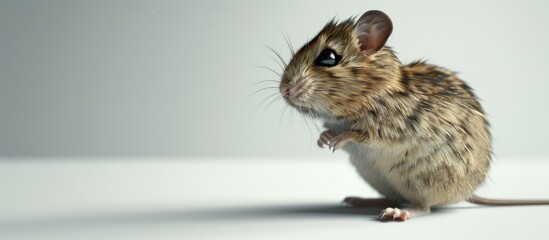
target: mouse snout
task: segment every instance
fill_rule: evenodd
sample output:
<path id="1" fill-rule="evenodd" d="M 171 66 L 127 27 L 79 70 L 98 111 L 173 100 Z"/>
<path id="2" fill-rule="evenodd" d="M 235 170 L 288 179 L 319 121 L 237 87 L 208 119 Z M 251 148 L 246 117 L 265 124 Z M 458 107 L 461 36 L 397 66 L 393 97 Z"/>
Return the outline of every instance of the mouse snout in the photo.
<path id="1" fill-rule="evenodd" d="M 299 81 L 299 82 L 292 84 L 286 83 L 282 83 L 280 86 L 280 92 L 283 97 L 291 101 L 297 100 L 298 99 L 306 92 L 305 85 L 305 81 Z"/>
<path id="2" fill-rule="evenodd" d="M 284 98 L 288 98 L 290 94 L 290 88 L 289 84 L 282 83 L 280 86 L 280 90 L 279 88 L 281 94 Z"/>

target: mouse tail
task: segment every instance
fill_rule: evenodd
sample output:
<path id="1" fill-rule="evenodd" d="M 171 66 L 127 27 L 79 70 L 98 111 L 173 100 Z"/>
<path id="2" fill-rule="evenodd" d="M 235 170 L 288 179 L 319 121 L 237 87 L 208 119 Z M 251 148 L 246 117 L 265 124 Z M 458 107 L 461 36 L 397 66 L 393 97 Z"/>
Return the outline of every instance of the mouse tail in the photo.
<path id="1" fill-rule="evenodd" d="M 541 199 L 537 200 L 533 199 L 496 199 L 480 197 L 476 195 L 473 194 L 470 198 L 467 199 L 468 202 L 475 204 L 483 205 L 498 206 L 510 206 L 531 205 L 549 205 L 549 199 Z"/>

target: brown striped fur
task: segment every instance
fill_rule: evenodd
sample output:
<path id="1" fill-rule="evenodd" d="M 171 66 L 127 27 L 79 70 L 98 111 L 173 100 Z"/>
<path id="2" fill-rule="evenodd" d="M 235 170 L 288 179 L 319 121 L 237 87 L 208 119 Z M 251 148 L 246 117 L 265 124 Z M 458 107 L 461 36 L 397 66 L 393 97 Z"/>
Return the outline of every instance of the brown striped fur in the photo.
<path id="1" fill-rule="evenodd" d="M 402 65 L 391 48 L 384 47 L 370 55 L 361 50 L 353 19 L 338 23 L 333 21 L 327 24 L 316 37 L 306 44 L 295 54 L 282 75 L 281 87 L 295 88 L 300 83 L 305 91 L 300 97 L 285 97 L 286 101 L 300 111 L 323 119 L 328 132 L 338 135 L 346 134 L 344 138 L 351 140 L 342 147 L 348 153 L 359 174 L 374 188 L 387 198 L 399 202 L 406 201 L 425 208 L 462 201 L 469 198 L 486 177 L 491 159 L 491 138 L 485 113 L 470 87 L 449 70 L 420 61 Z M 313 62 L 322 50 L 330 47 L 343 57 L 337 66 L 331 67 L 314 66 Z"/>

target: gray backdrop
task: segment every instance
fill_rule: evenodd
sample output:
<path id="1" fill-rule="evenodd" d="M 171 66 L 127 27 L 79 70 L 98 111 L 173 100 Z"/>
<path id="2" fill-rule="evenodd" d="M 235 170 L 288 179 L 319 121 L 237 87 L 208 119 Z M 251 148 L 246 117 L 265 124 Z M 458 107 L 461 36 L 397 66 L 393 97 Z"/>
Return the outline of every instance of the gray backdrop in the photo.
<path id="1" fill-rule="evenodd" d="M 541 157 L 549 155 L 545 140 L 549 134 L 548 84 L 549 70 L 546 59 L 549 54 L 549 18 L 547 1 L 332 1 L 37 1 L 0 1 L 0 156 L 152 156 L 253 157 L 330 156 L 327 150 L 318 150 L 315 144 L 318 132 L 314 125 L 289 109 L 283 113 L 283 101 L 274 101 L 271 105 L 269 96 L 277 93 L 274 87 L 250 96 L 256 90 L 277 85 L 272 82 L 253 84 L 267 79 L 276 80 L 276 74 L 255 66 L 265 66 L 280 70 L 267 46 L 277 49 L 287 61 L 290 57 L 284 38 L 285 34 L 297 48 L 316 34 L 325 23 L 335 16 L 344 19 L 371 9 L 381 9 L 394 19 L 394 32 L 388 42 L 398 53 L 404 63 L 420 58 L 453 69 L 477 91 L 490 118 L 495 142 L 495 154 L 500 157 Z"/>

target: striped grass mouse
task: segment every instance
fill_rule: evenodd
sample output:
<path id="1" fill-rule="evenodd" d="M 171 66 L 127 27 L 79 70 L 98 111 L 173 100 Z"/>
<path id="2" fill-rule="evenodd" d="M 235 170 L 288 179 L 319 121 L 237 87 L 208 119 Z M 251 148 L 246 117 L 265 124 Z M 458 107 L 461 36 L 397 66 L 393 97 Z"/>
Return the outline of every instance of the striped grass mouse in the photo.
<path id="1" fill-rule="evenodd" d="M 356 22 L 352 19 L 340 22 L 333 20 L 324 26 L 318 35 L 296 52 L 281 76 L 279 91 L 286 102 L 303 114 L 321 119 L 326 129 L 319 137 L 318 143 L 320 147 L 328 146 L 332 150 L 342 149 L 350 155 L 350 160 L 361 177 L 371 186 L 386 198 L 382 199 L 364 199 L 356 197 L 347 197 L 344 201 L 353 206 L 369 206 L 388 203 L 397 205 L 383 210 L 380 215 L 382 219 L 395 219 L 404 220 L 429 214 L 431 207 L 455 203 L 465 200 L 476 204 L 497 205 L 518 205 L 549 204 L 547 200 L 503 200 L 482 198 L 474 195 L 475 190 L 486 180 L 491 161 L 492 147 L 488 121 L 485 113 L 472 89 L 453 72 L 447 69 L 421 61 L 403 65 L 396 56 L 393 50 L 384 45 L 392 32 L 393 25 L 389 17 L 381 11 L 373 10 L 363 14 Z M 403 203 L 409 203 L 409 207 L 402 209 L 396 208 Z"/>

